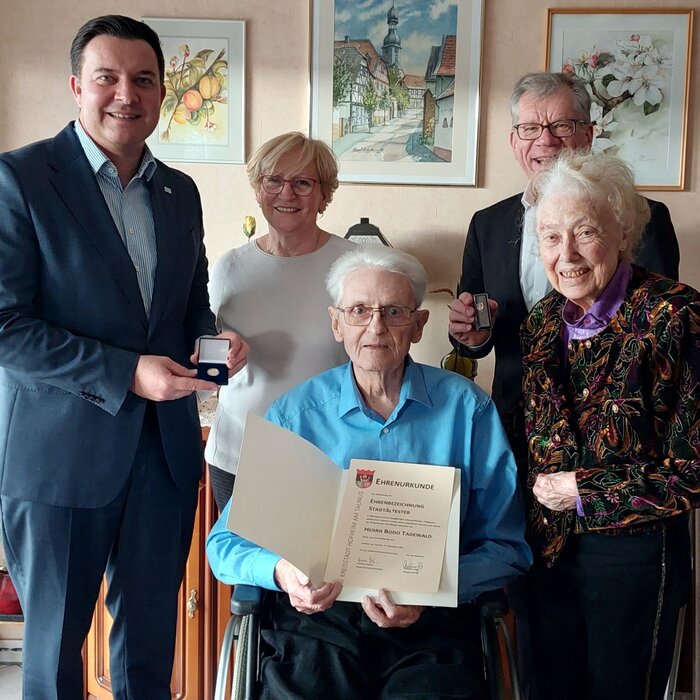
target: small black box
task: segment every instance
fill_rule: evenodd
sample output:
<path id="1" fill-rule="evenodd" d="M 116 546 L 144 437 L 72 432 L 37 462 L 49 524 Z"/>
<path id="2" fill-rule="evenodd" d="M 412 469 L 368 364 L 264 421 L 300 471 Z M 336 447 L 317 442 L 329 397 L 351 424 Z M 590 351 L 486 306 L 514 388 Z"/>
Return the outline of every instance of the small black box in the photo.
<path id="1" fill-rule="evenodd" d="M 473 297 L 473 301 L 476 314 L 475 319 L 475 330 L 490 330 L 492 327 L 492 323 L 488 300 L 488 294 L 484 293 L 476 293 L 472 295 Z"/>
<path id="2" fill-rule="evenodd" d="M 228 369 L 226 365 L 226 360 L 230 347 L 230 340 L 226 338 L 200 338 L 199 343 L 199 353 L 197 369 L 197 378 L 212 382 L 221 385 L 228 385 Z"/>

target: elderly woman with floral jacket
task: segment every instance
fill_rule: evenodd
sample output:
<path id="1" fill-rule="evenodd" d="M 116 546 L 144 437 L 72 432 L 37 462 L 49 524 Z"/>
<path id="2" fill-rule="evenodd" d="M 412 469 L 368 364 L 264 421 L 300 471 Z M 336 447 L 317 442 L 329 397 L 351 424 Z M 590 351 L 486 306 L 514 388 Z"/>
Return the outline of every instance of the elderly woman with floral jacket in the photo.
<path id="1" fill-rule="evenodd" d="M 528 578 L 538 697 L 574 700 L 662 699 L 669 674 L 677 617 L 688 596 L 690 584 L 690 551 L 687 512 L 700 503 L 700 295 L 692 287 L 647 272 L 628 262 L 649 215 L 646 203 L 635 191 L 632 174 L 622 161 L 609 155 L 566 155 L 536 180 L 538 202 L 525 223 L 536 227 L 540 253 L 554 290 L 533 309 L 523 328 L 525 422 L 529 456 L 528 531 L 536 562 Z"/>

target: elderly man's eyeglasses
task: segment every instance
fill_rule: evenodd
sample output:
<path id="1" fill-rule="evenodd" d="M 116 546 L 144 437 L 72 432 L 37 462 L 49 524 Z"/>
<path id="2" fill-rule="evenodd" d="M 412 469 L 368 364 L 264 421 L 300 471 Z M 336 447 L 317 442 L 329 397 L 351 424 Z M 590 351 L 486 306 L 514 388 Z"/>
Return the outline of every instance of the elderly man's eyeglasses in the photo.
<path id="1" fill-rule="evenodd" d="M 369 325 L 373 317 L 374 313 L 379 313 L 383 320 L 385 326 L 404 326 L 409 324 L 412 314 L 417 311 L 408 307 L 390 305 L 381 307 L 371 307 L 363 305 L 358 305 L 344 308 L 336 307 L 338 311 L 342 311 L 347 324 L 353 326 L 365 326 Z"/>
<path id="2" fill-rule="evenodd" d="M 585 120 L 563 119 L 549 124 L 529 123 L 519 124 L 512 126 L 521 140 L 534 140 L 540 137 L 546 127 L 555 138 L 563 138 L 571 136 L 575 133 L 579 124 L 587 125 L 589 123 Z"/>
<path id="3" fill-rule="evenodd" d="M 307 196 L 311 194 L 317 181 L 311 178 L 299 177 L 288 179 L 283 178 L 277 175 L 271 175 L 262 177 L 262 186 L 265 191 L 270 194 L 278 194 L 282 192 L 286 183 L 290 184 L 294 193 L 299 196 Z"/>

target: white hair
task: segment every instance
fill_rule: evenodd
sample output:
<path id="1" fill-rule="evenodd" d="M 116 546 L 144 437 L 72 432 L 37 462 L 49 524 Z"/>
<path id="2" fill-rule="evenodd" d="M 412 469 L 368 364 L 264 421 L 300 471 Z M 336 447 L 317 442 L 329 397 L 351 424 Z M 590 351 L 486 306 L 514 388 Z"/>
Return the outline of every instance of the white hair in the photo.
<path id="1" fill-rule="evenodd" d="M 422 264 L 413 256 L 404 252 L 388 247 L 366 244 L 362 244 L 344 254 L 333 263 L 326 277 L 326 286 L 334 304 L 339 305 L 343 299 L 345 279 L 350 273 L 366 268 L 390 272 L 402 275 L 409 281 L 416 305 L 420 306 L 423 300 L 427 283 L 427 274 Z"/>
<path id="2" fill-rule="evenodd" d="M 532 184 L 532 191 L 538 204 L 525 212 L 524 227 L 529 231 L 536 232 L 536 215 L 539 204 L 554 194 L 566 194 L 575 197 L 586 197 L 592 201 L 607 202 L 610 206 L 614 216 L 627 238 L 627 246 L 621 253 L 621 259 L 630 261 L 650 218 L 650 212 L 647 200 L 637 192 L 632 171 L 628 165 L 618 157 L 604 153 L 594 153 L 582 151 L 570 152 L 565 150 L 561 152 L 553 165 L 537 175 Z"/>

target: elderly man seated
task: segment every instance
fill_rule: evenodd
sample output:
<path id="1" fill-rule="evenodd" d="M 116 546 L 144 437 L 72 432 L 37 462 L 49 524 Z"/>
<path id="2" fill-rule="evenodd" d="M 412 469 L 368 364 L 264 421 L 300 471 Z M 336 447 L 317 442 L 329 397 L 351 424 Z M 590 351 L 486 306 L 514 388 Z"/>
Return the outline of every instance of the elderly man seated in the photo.
<path id="1" fill-rule="evenodd" d="M 282 396 L 268 409 L 267 419 L 299 435 L 317 446 L 344 469 L 353 458 L 452 466 L 461 469 L 459 604 L 458 608 L 432 608 L 395 604 L 384 589 L 360 604 L 336 601 L 342 585 L 331 581 L 316 589 L 292 564 L 225 529 L 230 501 L 207 539 L 207 554 L 215 576 L 228 584 L 252 584 L 276 591 L 262 625 L 262 672 L 265 698 L 422 698 L 485 698 L 478 617 L 471 602 L 479 593 L 501 587 L 528 568 L 532 557 L 524 539 L 523 513 L 516 491 L 516 467 L 492 399 L 471 382 L 458 375 L 414 362 L 408 355 L 411 344 L 420 340 L 429 311 L 420 309 L 427 281 L 425 270 L 414 257 L 392 249 L 364 246 L 343 255 L 333 264 L 326 282 L 334 305 L 329 307 L 333 335 L 346 349 L 350 362 L 318 375 Z"/>

